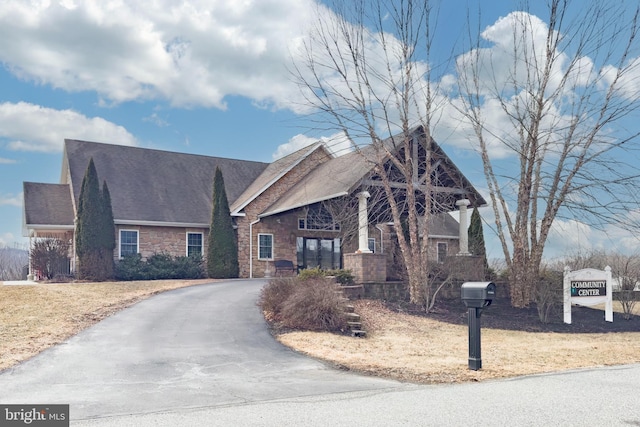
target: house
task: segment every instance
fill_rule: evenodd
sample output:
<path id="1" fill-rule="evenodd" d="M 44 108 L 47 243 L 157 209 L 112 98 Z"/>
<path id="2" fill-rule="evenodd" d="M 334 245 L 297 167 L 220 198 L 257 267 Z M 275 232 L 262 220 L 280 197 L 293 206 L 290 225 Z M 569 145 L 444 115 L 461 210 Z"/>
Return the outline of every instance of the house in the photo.
<path id="1" fill-rule="evenodd" d="M 60 182 L 56 184 L 24 182 L 24 231 L 31 238 L 58 236 L 73 240 L 75 215 L 82 182 L 89 160 L 93 158 L 100 181 L 107 181 L 110 190 L 116 231 L 115 259 L 138 252 L 143 258 L 155 253 L 164 252 L 174 255 L 205 254 L 211 211 L 213 176 L 217 166 L 221 169 L 236 230 L 241 277 L 263 277 L 273 273 L 273 260 L 291 260 L 299 268 L 377 268 L 375 280 L 392 278 L 397 271 L 394 267 L 394 234 L 391 219 L 384 208 L 386 204 L 369 157 L 375 154 L 370 148 L 336 157 L 321 143 L 316 143 L 271 163 L 237 160 L 67 139 L 64 148 Z M 448 256 L 466 250 L 466 220 L 463 216 L 467 208 L 487 204 L 436 143 L 430 143 L 432 169 L 437 179 L 434 201 L 440 214 L 431 216 L 427 228 L 434 259 L 442 261 Z M 415 128 L 414 139 L 423 143 L 415 144 L 414 155 L 425 160 L 424 136 L 420 128 Z M 448 213 L 459 209 L 464 223 L 461 227 Z M 364 267 L 350 256 L 357 253 L 356 258 L 376 259 Z M 364 208 L 364 218 L 356 213 Z M 393 145 L 393 137 L 384 142 Z"/>

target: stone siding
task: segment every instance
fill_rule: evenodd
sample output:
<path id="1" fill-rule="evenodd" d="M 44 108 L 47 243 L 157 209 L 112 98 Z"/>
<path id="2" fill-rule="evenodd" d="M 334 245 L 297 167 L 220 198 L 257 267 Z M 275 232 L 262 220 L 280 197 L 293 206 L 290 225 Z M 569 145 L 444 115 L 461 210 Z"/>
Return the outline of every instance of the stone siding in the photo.
<path id="1" fill-rule="evenodd" d="M 273 234 L 273 259 L 288 259 L 296 263 L 296 239 L 298 235 L 297 220 L 300 215 L 300 210 L 265 218 L 258 220 L 258 215 L 263 212 L 311 171 L 331 158 L 323 149 L 318 149 L 301 161 L 298 165 L 288 172 L 244 208 L 245 217 L 236 217 L 236 221 L 238 233 L 238 249 L 240 269 L 240 277 L 262 277 L 275 273 L 272 261 L 258 260 L 258 234 Z M 335 238 L 338 233 L 333 233 Z"/>
<path id="2" fill-rule="evenodd" d="M 374 299 L 392 302 L 404 302 L 409 301 L 409 292 L 407 284 L 400 282 L 380 282 L 378 283 L 367 283 L 363 284 L 364 292 L 364 298 L 369 299 Z"/>
<path id="3" fill-rule="evenodd" d="M 386 280 L 386 254 L 364 253 L 343 253 L 344 264 L 344 268 L 351 271 L 354 276 L 354 280 L 357 284 L 376 282 L 382 282 Z"/>
<path id="4" fill-rule="evenodd" d="M 187 256 L 187 233 L 203 233 L 203 257 L 206 257 L 208 230 L 204 229 L 175 227 L 136 226 L 118 225 L 116 228 L 116 249 L 113 256 L 118 259 L 120 251 L 120 230 L 133 230 L 138 231 L 139 246 L 138 251 L 144 260 L 155 253 L 166 253 L 173 256 Z"/>

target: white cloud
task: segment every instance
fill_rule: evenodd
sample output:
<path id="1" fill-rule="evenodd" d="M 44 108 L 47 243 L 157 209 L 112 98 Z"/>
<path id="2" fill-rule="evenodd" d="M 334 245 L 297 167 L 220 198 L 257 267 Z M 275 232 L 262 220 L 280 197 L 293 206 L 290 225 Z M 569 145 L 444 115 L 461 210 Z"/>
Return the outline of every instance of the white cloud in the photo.
<path id="1" fill-rule="evenodd" d="M 277 147 L 276 152 L 272 154 L 272 159 L 276 160 L 301 149 L 307 146 L 309 146 L 318 141 L 318 138 L 313 138 L 300 134 L 298 134 L 291 138 L 288 142 Z"/>
<path id="2" fill-rule="evenodd" d="M 0 103 L 0 138 L 8 140 L 8 148 L 15 150 L 48 152 L 61 151 L 65 138 L 82 139 L 96 141 L 108 141 L 112 143 L 124 145 L 136 145 L 136 139 L 125 128 L 98 117 L 90 118 L 72 110 L 57 110 L 23 102 L 17 103 L 6 103 Z"/>
<path id="3" fill-rule="evenodd" d="M 468 74 L 466 80 L 471 82 L 473 77 L 470 73 L 478 72 L 480 91 L 483 95 L 491 95 L 499 92 L 508 96 L 510 90 L 514 87 L 513 82 L 518 82 L 517 88 L 526 82 L 535 87 L 543 82 L 544 73 L 532 74 L 532 68 L 537 66 L 542 68 L 549 62 L 547 56 L 547 39 L 549 28 L 547 24 L 539 18 L 526 12 L 517 11 L 499 19 L 482 32 L 481 36 L 485 41 L 491 43 L 489 47 L 474 49 L 457 57 L 457 64 L 458 72 L 463 75 Z M 550 71 L 551 79 L 549 90 L 553 90 L 562 81 L 563 71 L 560 67 L 567 66 L 566 56 L 556 50 L 552 70 Z M 590 73 L 591 69 L 583 66 L 584 71 Z M 517 55 L 517 61 L 513 58 Z"/>
<path id="4" fill-rule="evenodd" d="M 598 247 L 602 236 L 598 236 L 596 232 L 588 225 L 572 219 L 568 220 L 564 220 L 556 218 L 552 225 L 549 235 L 548 241 L 545 247 L 545 256 L 551 258 L 565 254 L 591 250 Z"/>
<path id="5" fill-rule="evenodd" d="M 148 99 L 166 99 L 175 106 L 199 106 L 225 108 L 224 96 L 237 95 L 278 107 L 289 106 L 299 96 L 297 88 L 291 82 L 286 68 L 290 57 L 289 49 L 305 32 L 315 6 L 312 0 L 210 1 L 143 0 L 106 2 L 102 1 L 29 2 L 15 1 L 4 2 L 0 12 L 0 60 L 10 71 L 23 79 L 73 92 L 82 91 L 96 91 L 105 104 Z"/>
<path id="6" fill-rule="evenodd" d="M 335 155 L 338 156 L 345 154 L 353 150 L 353 146 L 344 133 L 340 132 L 328 137 L 314 138 L 301 134 L 296 135 L 290 139 L 287 143 L 280 145 L 272 156 L 273 160 L 276 160 L 317 142 L 322 141 L 330 152 Z"/>
<path id="7" fill-rule="evenodd" d="M 554 141 L 563 141 L 569 128 L 573 133 L 572 138 L 576 141 L 593 130 L 593 117 L 597 117 L 599 110 L 595 103 L 600 102 L 604 105 L 601 88 L 613 82 L 618 68 L 593 61 L 615 60 L 594 48 L 587 51 L 595 56 L 571 56 L 583 39 L 571 32 L 562 35 L 554 34 L 560 41 L 549 59 L 547 52 L 549 25 L 539 18 L 526 12 L 512 12 L 486 28 L 481 34 L 485 47 L 473 49 L 456 57 L 456 76 L 461 83 L 466 82 L 474 93 L 477 85 L 478 95 L 476 108 L 480 115 L 489 154 L 493 158 L 504 158 L 519 150 L 521 143 L 518 139 L 523 126 L 529 121 L 530 106 L 535 104 L 538 90 L 544 87 L 546 97 L 539 132 L 540 137 L 547 138 L 552 152 Z M 625 75 L 617 83 L 617 93 L 631 101 L 640 99 L 640 60 L 636 58 L 626 64 Z M 456 129 L 451 142 L 461 147 L 463 140 L 471 141 L 477 140 L 477 136 L 472 133 L 467 119 L 457 113 L 446 115 L 457 118 L 460 124 L 450 120 L 444 123 Z M 580 126 L 576 129 L 570 126 L 574 117 L 581 117 Z M 454 106 L 465 109 L 460 100 L 453 100 Z M 605 128 L 600 131 L 602 139 L 610 129 Z M 445 76 L 444 83 L 448 84 L 452 76 Z M 544 70 L 549 64 L 550 70 Z"/>
<path id="8" fill-rule="evenodd" d="M 354 149 L 353 145 L 344 133 L 340 132 L 327 137 L 322 137 L 321 140 L 329 150 L 331 152 L 336 156 L 340 156 L 350 152 Z"/>
<path id="9" fill-rule="evenodd" d="M 142 119 L 146 122 L 152 123 L 159 127 L 165 127 L 169 126 L 169 123 L 165 120 L 160 117 L 157 113 L 153 113 L 149 116 Z"/>
<path id="10" fill-rule="evenodd" d="M 23 194 L 21 192 L 20 194 L 14 195 L 10 194 L 0 195 L 0 206 L 7 205 L 9 206 L 22 207 Z"/>
<path id="11" fill-rule="evenodd" d="M 622 77 L 618 77 L 619 69 L 611 65 L 604 67 L 601 72 L 603 78 L 602 83 L 608 87 L 615 82 L 616 93 L 631 100 L 638 101 L 640 90 L 640 57 L 636 57 L 625 64 Z"/>
<path id="12" fill-rule="evenodd" d="M 17 161 L 13 159 L 1 158 L 0 159 L 0 164 L 15 164 L 16 162 Z"/>
<path id="13" fill-rule="evenodd" d="M 587 253 L 591 251 L 604 251 L 608 253 L 637 254 L 640 243 L 640 237 L 621 227 L 611 223 L 601 229 L 572 219 L 567 220 L 555 219 L 545 249 L 545 259 L 561 258 L 579 253 Z"/>

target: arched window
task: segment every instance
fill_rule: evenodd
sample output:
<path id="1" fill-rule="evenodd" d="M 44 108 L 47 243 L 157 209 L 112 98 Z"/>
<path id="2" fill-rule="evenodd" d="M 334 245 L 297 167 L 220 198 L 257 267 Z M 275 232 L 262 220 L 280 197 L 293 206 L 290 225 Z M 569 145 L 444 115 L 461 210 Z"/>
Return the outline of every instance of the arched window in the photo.
<path id="1" fill-rule="evenodd" d="M 299 219 L 299 229 L 316 230 L 336 231 L 340 230 L 339 224 L 335 222 L 331 214 L 322 203 L 315 203 L 317 204 L 310 205 L 307 210 L 306 217 Z"/>

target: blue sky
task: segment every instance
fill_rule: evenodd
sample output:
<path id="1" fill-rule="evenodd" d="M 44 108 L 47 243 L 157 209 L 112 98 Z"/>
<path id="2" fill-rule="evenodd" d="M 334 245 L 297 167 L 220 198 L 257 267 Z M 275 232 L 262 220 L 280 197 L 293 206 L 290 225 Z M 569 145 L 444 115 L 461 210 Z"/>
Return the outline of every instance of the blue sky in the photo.
<path id="1" fill-rule="evenodd" d="M 268 162 L 320 137 L 332 136 L 315 129 L 301 107 L 301 94 L 289 75 L 292 46 L 304 39 L 316 5 L 314 0 L 180 0 L 138 1 L 8 0 L 0 3 L 0 200 L 0 245 L 22 243 L 22 183 L 26 181 L 57 183 L 60 178 L 63 139 L 69 138 L 138 146 L 174 151 Z M 443 2 L 438 25 L 439 40 L 459 41 L 468 6 L 474 15 L 478 5 L 473 1 Z M 481 192 L 486 190 L 478 156 L 460 144 L 449 143 L 444 135 L 438 142 Z M 508 13 L 518 9 L 518 1 L 494 0 L 482 3 L 481 28 L 491 26 Z M 597 234 L 581 223 L 577 245 L 607 244 L 608 234 Z M 561 232 L 549 242 L 560 251 L 568 238 Z M 490 255 L 499 257 L 500 253 L 487 228 Z"/>

